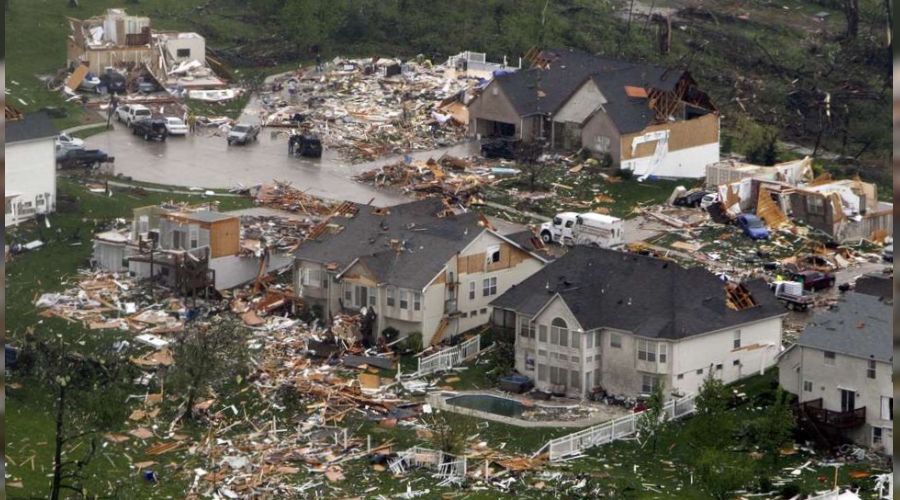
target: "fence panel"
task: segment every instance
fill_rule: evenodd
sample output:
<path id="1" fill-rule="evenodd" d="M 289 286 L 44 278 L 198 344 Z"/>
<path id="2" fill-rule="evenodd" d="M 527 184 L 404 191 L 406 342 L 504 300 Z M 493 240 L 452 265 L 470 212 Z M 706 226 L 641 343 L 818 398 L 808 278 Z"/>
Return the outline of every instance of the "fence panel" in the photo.
<path id="1" fill-rule="evenodd" d="M 480 334 L 458 345 L 422 358 L 419 358 L 418 369 L 416 373 L 410 375 L 417 377 L 428 375 L 439 371 L 448 370 L 477 355 L 481 351 Z"/>

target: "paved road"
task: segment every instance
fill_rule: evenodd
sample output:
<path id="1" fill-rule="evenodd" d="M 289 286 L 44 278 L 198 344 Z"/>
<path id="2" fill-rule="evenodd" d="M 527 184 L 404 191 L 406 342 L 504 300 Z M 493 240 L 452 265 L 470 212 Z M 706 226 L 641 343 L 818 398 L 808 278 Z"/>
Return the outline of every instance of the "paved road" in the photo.
<path id="1" fill-rule="evenodd" d="M 287 152 L 287 137 L 283 134 L 276 137 L 278 129 L 263 129 L 258 142 L 243 146 L 228 146 L 224 137 L 209 129 L 203 129 L 198 135 L 183 137 L 170 137 L 166 142 L 147 142 L 130 134 L 130 129 L 117 124 L 116 129 L 89 137 L 86 141 L 87 147 L 102 149 L 115 157 L 115 172 L 143 181 L 177 186 L 215 188 L 229 188 L 239 185 L 250 186 L 277 180 L 290 181 L 297 187 L 319 197 L 366 203 L 371 200 L 378 205 L 391 205 L 410 200 L 401 193 L 390 190 L 378 190 L 373 187 L 353 181 L 352 177 L 361 172 L 389 162 L 399 161 L 400 157 L 390 157 L 371 162 L 354 165 L 337 157 L 335 152 L 326 150 L 322 158 L 315 160 L 288 157 Z M 411 154 L 416 159 L 436 158 L 445 152 L 457 156 L 466 156 L 477 152 L 477 143 L 469 142 L 454 147 Z"/>

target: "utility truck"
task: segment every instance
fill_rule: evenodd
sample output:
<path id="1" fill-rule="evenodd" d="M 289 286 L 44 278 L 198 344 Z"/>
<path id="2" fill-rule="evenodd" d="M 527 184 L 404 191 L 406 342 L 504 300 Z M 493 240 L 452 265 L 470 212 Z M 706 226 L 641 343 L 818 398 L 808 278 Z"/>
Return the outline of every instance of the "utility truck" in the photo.
<path id="1" fill-rule="evenodd" d="M 555 215 L 551 222 L 544 222 L 540 228 L 540 235 L 543 241 L 548 244 L 552 242 L 567 245 L 590 245 L 605 248 L 612 248 L 620 246 L 624 243 L 623 238 L 623 220 L 612 216 L 590 212 L 580 214 L 572 212 L 565 212 Z"/>

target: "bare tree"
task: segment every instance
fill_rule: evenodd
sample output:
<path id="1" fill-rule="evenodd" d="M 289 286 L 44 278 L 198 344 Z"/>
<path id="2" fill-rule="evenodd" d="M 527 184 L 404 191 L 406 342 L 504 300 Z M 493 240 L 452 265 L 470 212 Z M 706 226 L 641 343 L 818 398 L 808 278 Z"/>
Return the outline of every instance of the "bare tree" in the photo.
<path id="1" fill-rule="evenodd" d="M 518 142 L 514 148 L 513 154 L 517 165 L 526 175 L 528 179 L 530 191 L 535 191 L 539 174 L 546 168 L 546 164 L 539 162 L 540 157 L 543 153 L 544 145 L 542 141 L 535 140 L 531 142 L 526 142 L 522 141 Z"/>

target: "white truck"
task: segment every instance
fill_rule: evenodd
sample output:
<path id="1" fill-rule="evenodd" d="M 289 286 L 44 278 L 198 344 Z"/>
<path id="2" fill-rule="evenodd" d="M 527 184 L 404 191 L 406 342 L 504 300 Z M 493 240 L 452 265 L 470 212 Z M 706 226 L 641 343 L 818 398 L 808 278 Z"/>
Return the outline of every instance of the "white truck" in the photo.
<path id="1" fill-rule="evenodd" d="M 612 216 L 590 212 L 579 214 L 572 212 L 564 212 L 556 215 L 552 221 L 543 223 L 540 228 L 540 235 L 543 241 L 548 244 L 552 242 L 568 245 L 591 245 L 606 248 L 614 248 L 623 244 L 623 220 Z"/>

